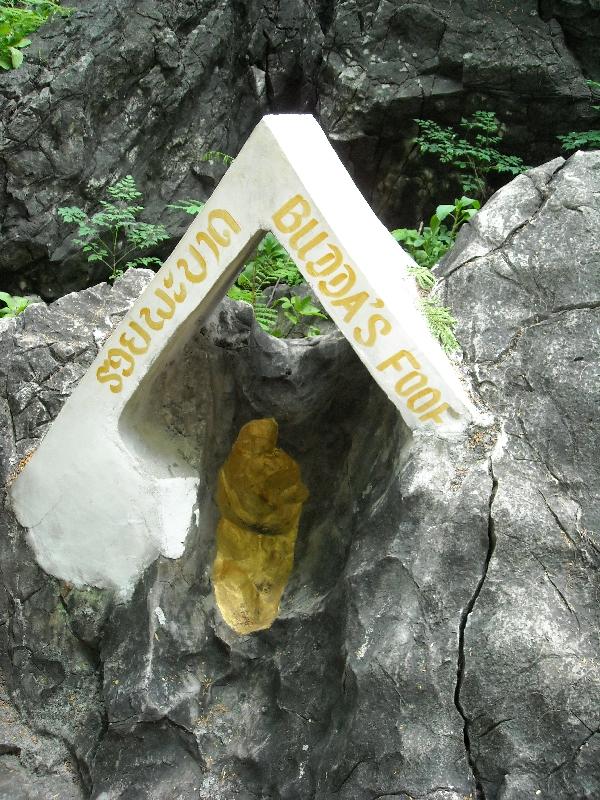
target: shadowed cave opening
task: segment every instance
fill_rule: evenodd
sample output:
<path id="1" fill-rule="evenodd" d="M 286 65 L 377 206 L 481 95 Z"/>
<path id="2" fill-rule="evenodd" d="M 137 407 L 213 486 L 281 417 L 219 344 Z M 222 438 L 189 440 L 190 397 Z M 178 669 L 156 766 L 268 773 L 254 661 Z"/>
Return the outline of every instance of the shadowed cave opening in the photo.
<path id="1" fill-rule="evenodd" d="M 206 322 L 197 325 L 185 342 L 177 342 L 165 360 L 142 382 L 119 422 L 127 445 L 148 463 L 159 463 L 174 475 L 197 474 L 200 478 L 197 507 L 190 510 L 190 526 L 183 560 L 193 560 L 204 585 L 208 586 L 215 553 L 216 531 L 220 515 L 216 502 L 217 475 L 243 425 L 254 419 L 273 417 L 279 425 L 278 445 L 297 462 L 309 494 L 301 514 L 292 573 L 280 605 L 279 618 L 317 610 L 341 576 L 355 529 L 368 523 L 369 515 L 406 458 L 412 436 L 397 411 L 367 372 L 339 330 L 308 339 L 278 339 L 268 335 L 257 324 L 249 305 L 226 299 Z"/>

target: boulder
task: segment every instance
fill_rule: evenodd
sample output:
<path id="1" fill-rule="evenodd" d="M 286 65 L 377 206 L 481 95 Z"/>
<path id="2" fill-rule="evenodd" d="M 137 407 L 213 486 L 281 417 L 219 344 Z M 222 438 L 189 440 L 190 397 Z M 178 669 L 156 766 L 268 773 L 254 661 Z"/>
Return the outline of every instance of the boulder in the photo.
<path id="1" fill-rule="evenodd" d="M 92 587 L 69 586 L 38 569 L 5 497 L 1 517 L 0 670 L 9 725 L 0 725 L 0 789 L 9 797 L 138 798 L 142 800 L 249 800 L 256 797 L 361 800 L 390 796 L 452 800 L 520 800 L 525 797 L 592 798 L 600 794 L 598 591 L 598 361 L 600 310 L 597 280 L 600 154 L 581 154 L 535 169 L 498 192 L 466 229 L 439 269 L 442 292 L 458 318 L 463 359 L 459 367 L 491 421 L 449 438 L 409 431 L 338 331 L 306 340 L 275 340 L 256 327 L 249 306 L 228 300 L 188 340 L 165 369 L 148 408 L 148 422 L 177 440 L 202 477 L 199 501 L 205 511 L 180 560 L 159 559 L 146 570 L 129 602 Z M 300 520 L 294 567 L 273 626 L 248 636 L 233 633 L 217 611 L 210 579 L 218 520 L 217 477 L 243 424 L 267 416 L 278 420 L 280 446 L 296 461 L 309 492 Z M 104 284 L 31 309 L 0 325 L 0 404 L 4 478 L 8 485 L 113 327 L 152 276 L 133 269 L 111 287 Z"/>
<path id="2" fill-rule="evenodd" d="M 501 434 L 490 464 L 494 482 L 490 516 L 490 555 L 486 576 L 465 631 L 465 671 L 459 694 L 473 759 L 487 796 L 513 800 L 526 796 L 524 785 L 534 784 L 545 798 L 591 798 L 600 794 L 600 686 L 598 588 L 600 549 L 600 429 L 596 412 L 600 398 L 600 250 L 596 235 L 600 221 L 600 152 L 579 153 L 565 162 L 560 158 L 517 178 L 492 198 L 459 237 L 457 244 L 440 266 L 445 298 L 459 318 L 458 332 L 478 395 L 502 423 Z"/>
<path id="3" fill-rule="evenodd" d="M 600 11 L 595 0 L 499 1 L 358 2 L 354 0 L 312 3 L 295 0 L 268 3 L 175 0 L 166 6 L 144 0 L 78 0 L 72 17 L 56 19 L 35 33 L 23 67 L 3 74 L 0 89 L 0 219 L 3 241 L 0 250 L 1 288 L 17 294 L 36 292 L 48 300 L 106 278 L 100 267 L 88 264 L 70 243 L 74 229 L 58 220 L 58 207 L 76 205 L 95 211 L 106 187 L 115 178 L 132 173 L 145 195 L 147 221 L 165 223 L 173 236 L 172 245 L 190 222 L 184 213 L 166 209 L 168 203 L 188 197 L 206 199 L 223 171 L 222 165 L 201 159 L 208 150 L 220 150 L 235 156 L 260 117 L 267 112 L 308 112 L 316 115 L 372 205 L 391 227 L 417 223 L 436 201 L 451 200 L 455 190 L 434 160 L 415 158 L 415 117 L 429 117 L 447 125 L 480 108 L 498 111 L 507 128 L 506 151 L 520 153 L 528 163 L 538 163 L 560 152 L 556 134 L 593 127 L 587 76 L 598 78 L 596 53 Z"/>

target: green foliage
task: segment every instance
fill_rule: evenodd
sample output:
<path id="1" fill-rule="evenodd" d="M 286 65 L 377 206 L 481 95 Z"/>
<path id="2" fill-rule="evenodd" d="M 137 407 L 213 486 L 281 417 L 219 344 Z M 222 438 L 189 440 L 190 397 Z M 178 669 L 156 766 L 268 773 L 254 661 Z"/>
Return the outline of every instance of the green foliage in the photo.
<path id="1" fill-rule="evenodd" d="M 78 225 L 78 235 L 72 241 L 79 246 L 89 262 L 102 262 L 109 269 L 109 280 L 113 280 L 131 267 L 145 267 L 162 264 L 158 258 L 141 254 L 144 250 L 148 250 L 170 237 L 164 226 L 142 222 L 138 217 L 144 209 L 143 205 L 134 202 L 142 198 L 132 176 L 128 175 L 107 188 L 107 193 L 111 200 L 100 200 L 101 209 L 90 217 L 86 212 L 77 207 L 63 207 L 58 209 L 58 213 L 64 222 Z"/>
<path id="2" fill-rule="evenodd" d="M 558 136 L 564 150 L 587 150 L 600 149 L 600 126 L 599 128 L 585 131 L 572 131 L 567 134 Z M 592 81 L 586 81 L 591 88 L 594 97 L 600 98 L 600 82 Z M 592 105 L 593 110 L 600 111 L 600 105 Z"/>
<path id="3" fill-rule="evenodd" d="M 301 284 L 305 282 L 295 263 L 273 234 L 267 233 L 259 245 L 253 259 L 248 262 L 238 279 L 238 285 L 243 286 L 255 285 L 261 290 L 268 286 L 275 286 L 281 283 L 291 286 Z"/>
<path id="4" fill-rule="evenodd" d="M 203 209 L 205 203 L 201 201 L 193 199 L 185 199 L 172 204 L 168 204 L 167 208 L 184 211 L 186 213 L 195 216 Z"/>
<path id="5" fill-rule="evenodd" d="M 91 216 L 76 206 L 60 208 L 58 212 L 63 221 L 78 226 L 78 234 L 74 241 L 91 262 L 99 261 L 108 266 L 110 281 L 132 267 L 160 265 L 159 258 L 140 254 L 169 237 L 164 226 L 145 223 L 138 218 L 144 208 L 141 202 L 142 197 L 132 176 L 128 175 L 107 187 L 108 200 L 100 201 L 100 210 Z M 302 296 L 293 293 L 275 300 L 276 290 L 280 284 L 291 287 L 306 283 L 295 263 L 273 234 L 267 233 L 259 245 L 253 258 L 246 263 L 228 294 L 232 299 L 248 302 L 252 307 L 258 324 L 273 336 L 290 336 L 298 325 L 309 320 L 329 319 L 313 302 L 310 296 Z M 397 229 L 391 233 L 415 260 L 418 266 L 410 269 L 422 293 L 423 310 L 434 334 L 448 352 L 459 347 L 453 332 L 456 322 L 447 308 L 442 307 L 430 293 L 436 282 L 432 268 L 453 244 L 460 227 L 480 209 L 480 201 L 464 195 L 452 204 L 439 205 L 427 226 L 421 225 L 419 229 Z M 193 199 L 184 199 L 166 207 L 195 215 L 202 210 L 204 202 Z M 276 328 L 281 312 L 290 325 L 285 332 Z M 318 335 L 320 331 L 315 325 L 309 325 L 306 336 Z"/>
<path id="6" fill-rule="evenodd" d="M 568 150 L 587 150 L 600 149 L 600 129 L 577 132 L 572 132 L 558 137 L 561 142 L 563 149 Z"/>
<path id="7" fill-rule="evenodd" d="M 5 304 L 0 309 L 0 318 L 14 317 L 23 312 L 30 303 L 28 298 L 17 296 L 13 296 L 5 292 L 0 291 L 0 301 Z"/>
<path id="8" fill-rule="evenodd" d="M 208 151 L 202 155 L 200 160 L 204 162 L 220 162 L 226 166 L 230 166 L 234 162 L 234 157 L 220 151 L 212 150 L 214 151 Z"/>
<path id="9" fill-rule="evenodd" d="M 36 31 L 49 19 L 56 15 L 68 16 L 74 9 L 61 6 L 59 2 L 53 2 L 49 0 L 0 0 L 0 68 L 7 70 L 19 67 L 23 61 L 23 49 L 29 46 L 32 42 L 27 36 Z"/>
<path id="10" fill-rule="evenodd" d="M 282 297 L 275 303 L 282 308 L 284 315 L 292 325 L 285 333 L 278 331 L 273 331 L 273 334 L 281 337 L 290 335 L 294 328 L 299 324 L 306 319 L 315 319 L 317 318 L 328 319 L 327 315 L 321 312 L 319 308 L 314 305 L 310 296 L 301 296 L 292 294 L 290 297 Z M 319 329 L 314 326 L 310 326 L 308 330 L 307 336 L 314 336 L 320 333 Z"/>
<path id="11" fill-rule="evenodd" d="M 264 330 L 274 335 L 282 335 L 274 328 L 278 318 L 277 303 L 273 303 L 275 292 L 279 285 L 295 286 L 305 282 L 295 263 L 273 234 L 267 233 L 259 245 L 255 255 L 245 266 L 228 292 L 228 296 L 236 300 L 242 300 L 251 304 L 258 323 Z M 269 287 L 273 287 L 269 293 Z"/>
<path id="12" fill-rule="evenodd" d="M 447 353 L 459 349 L 459 344 L 455 336 L 454 331 L 457 321 L 452 315 L 449 308 L 442 306 L 435 296 L 428 295 L 421 298 L 422 309 L 425 315 L 432 332 Z"/>
<path id="13" fill-rule="evenodd" d="M 417 263 L 418 267 L 410 269 L 422 290 L 429 290 L 435 285 L 435 278 L 430 270 L 451 247 L 462 224 L 471 219 L 480 207 L 479 201 L 475 199 L 464 196 L 454 201 L 453 205 L 439 205 L 431 218 L 428 226 L 422 226 L 418 229 L 396 229 L 391 233 Z M 444 223 L 446 219 L 452 221 L 450 227 Z"/>
<path id="14" fill-rule="evenodd" d="M 496 148 L 503 136 L 501 125 L 494 112 L 476 111 L 470 118 L 462 118 L 460 126 L 464 133 L 458 133 L 450 127 L 444 127 L 431 120 L 415 119 L 420 128 L 416 141 L 421 153 L 430 153 L 439 159 L 441 163 L 451 165 L 457 173 L 464 193 L 484 198 L 487 191 L 487 177 L 491 172 L 513 175 L 519 174 L 527 169 L 520 157 L 503 153 Z"/>
<path id="15" fill-rule="evenodd" d="M 417 262 L 417 266 L 409 269 L 422 292 L 422 306 L 431 330 L 447 352 L 457 349 L 458 343 L 454 335 L 455 320 L 448 309 L 440 305 L 436 298 L 429 294 L 436 284 L 436 278 L 431 269 L 453 245 L 460 227 L 474 216 L 481 206 L 478 200 L 464 196 L 454 201 L 453 205 L 447 204 L 439 205 L 431 218 L 428 226 L 421 225 L 419 229 L 399 229 L 392 231 L 392 235 Z M 447 221 L 451 222 L 450 226 L 443 224 Z"/>

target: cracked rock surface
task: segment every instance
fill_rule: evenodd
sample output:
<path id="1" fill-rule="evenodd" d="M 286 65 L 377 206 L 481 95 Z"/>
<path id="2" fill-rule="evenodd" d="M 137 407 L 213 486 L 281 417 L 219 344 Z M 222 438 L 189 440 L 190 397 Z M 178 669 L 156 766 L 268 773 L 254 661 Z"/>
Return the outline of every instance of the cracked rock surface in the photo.
<path id="1" fill-rule="evenodd" d="M 498 110 L 507 129 L 506 151 L 520 153 L 527 163 L 540 163 L 559 152 L 556 134 L 593 127 L 588 78 L 600 80 L 598 60 L 600 9 L 596 0 L 461 0 L 424 0 L 417 2 L 378 0 L 238 0 L 173 0 L 167 4 L 143 0 L 74 0 L 75 13 L 67 20 L 57 19 L 36 32 L 22 68 L 2 74 L 0 85 L 0 269 L 2 289 L 18 294 L 34 291 L 49 300 L 103 279 L 105 274 L 82 259 L 70 243 L 76 229 L 59 221 L 57 207 L 78 205 L 95 212 L 109 182 L 130 172 L 144 193 L 147 221 L 165 223 L 175 242 L 190 222 L 184 213 L 165 209 L 166 204 L 189 197 L 207 199 L 223 169 L 201 159 L 208 150 L 223 151 L 235 156 L 264 112 L 314 112 L 371 204 L 389 226 L 415 225 L 436 201 L 452 198 L 456 190 L 433 159 L 424 162 L 414 156 L 415 117 L 428 117 L 449 125 L 480 108 Z"/>
<path id="2" fill-rule="evenodd" d="M 598 385 L 600 154 L 579 154 L 519 177 L 492 199 L 464 232 L 441 268 L 445 296 L 460 321 L 459 335 L 473 386 L 496 420 L 450 440 L 423 433 L 412 436 L 337 331 L 311 340 L 273 340 L 255 326 L 249 307 L 228 301 L 186 342 L 147 392 L 139 436 L 168 432 L 201 475 L 199 522 L 180 560 L 161 559 L 147 569 L 128 603 L 89 587 L 72 587 L 39 571 L 5 496 L 0 521 L 0 798 L 134 800 L 371 800 L 389 796 L 435 800 L 591 799 L 600 795 L 598 595 Z M 297 460 L 310 493 L 301 519 L 294 570 L 272 629 L 241 637 L 226 627 L 215 607 L 210 581 L 218 512 L 214 500 L 216 474 L 244 422 L 267 414 L 279 420 L 281 445 Z M 63 298 L 50 306 L 36 305 L 0 327 L 0 424 L 5 482 L 47 429 L 107 334 L 152 276 L 132 270 L 112 287 L 101 285 Z"/>
<path id="3" fill-rule="evenodd" d="M 490 534 L 491 561 L 465 631 L 465 668 L 460 693 L 474 767 L 488 798 L 515 800 L 531 796 L 532 786 L 547 798 L 592 798 L 600 795 L 600 667 L 598 598 L 600 589 L 600 429 L 597 412 L 600 401 L 600 247 L 597 236 L 600 219 L 600 152 L 553 161 L 520 177 L 495 195 L 463 233 L 439 270 L 444 279 L 445 298 L 460 320 L 458 335 L 464 345 L 475 388 L 503 426 L 490 464 L 495 486 L 491 505 Z"/>

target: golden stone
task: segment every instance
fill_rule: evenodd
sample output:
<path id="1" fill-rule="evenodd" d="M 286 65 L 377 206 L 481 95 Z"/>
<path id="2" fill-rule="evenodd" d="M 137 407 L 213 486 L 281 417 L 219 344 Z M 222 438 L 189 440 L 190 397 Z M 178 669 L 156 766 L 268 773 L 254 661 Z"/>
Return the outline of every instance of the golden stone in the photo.
<path id="1" fill-rule="evenodd" d="M 293 566 L 294 550 L 302 507 L 309 494 L 302 481 L 299 466 L 287 453 L 277 447 L 278 425 L 274 418 L 254 420 L 243 426 L 227 460 L 219 472 L 217 501 L 221 515 L 217 530 L 217 550 L 212 577 L 217 604 L 226 623 L 238 633 L 247 634 L 270 627 L 278 615 L 280 600 Z"/>

